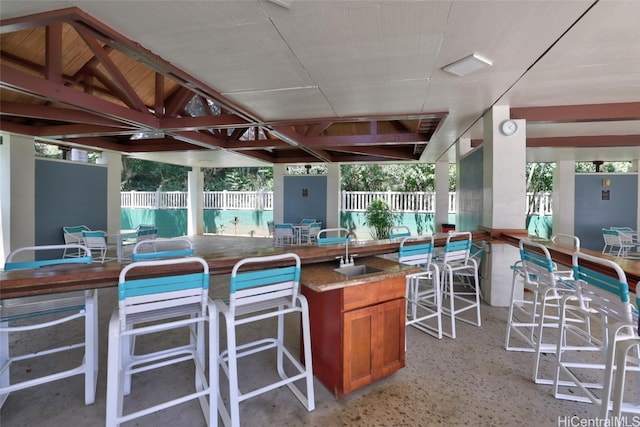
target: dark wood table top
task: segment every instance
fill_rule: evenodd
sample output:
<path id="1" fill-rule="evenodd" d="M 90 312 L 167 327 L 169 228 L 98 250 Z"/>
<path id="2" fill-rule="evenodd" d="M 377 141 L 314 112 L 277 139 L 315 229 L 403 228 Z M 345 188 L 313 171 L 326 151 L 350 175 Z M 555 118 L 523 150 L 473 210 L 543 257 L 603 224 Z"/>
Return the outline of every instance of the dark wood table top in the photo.
<path id="1" fill-rule="evenodd" d="M 512 233 L 501 233 L 500 239 L 517 247 L 521 238 L 529 238 L 534 241 L 541 244 L 547 248 L 553 260 L 558 263 L 568 266 L 572 266 L 572 256 L 574 252 L 573 248 L 567 246 L 555 244 L 549 240 L 527 235 L 526 233 Z M 640 259 L 621 258 L 605 254 L 598 251 L 581 248 L 580 252 L 600 258 L 614 261 L 625 272 L 630 289 L 634 292 L 640 279 Z M 589 267 L 608 275 L 613 275 L 610 270 L 600 268 L 598 265 L 592 264 L 587 266 Z"/>
<path id="2" fill-rule="evenodd" d="M 0 299 L 21 297 L 62 292 L 117 286 L 119 273 L 126 263 L 110 262 L 104 264 L 78 265 L 66 264 L 29 270 L 0 271 Z M 213 235 L 188 236 L 194 245 L 195 255 L 204 258 L 208 264 L 212 275 L 229 273 L 237 262 L 247 257 L 271 255 L 288 252 L 296 253 L 300 258 L 303 265 L 334 260 L 345 253 L 344 245 L 273 247 L 272 239 Z M 398 252 L 400 239 L 392 240 L 363 241 L 351 244 L 349 250 L 356 258 Z M 133 276 L 140 277 L 151 277 L 178 271 L 175 267 L 168 268 L 138 269 Z M 443 246 L 448 236 L 444 233 L 435 233 L 434 238 L 436 246 Z M 489 234 L 484 231 L 473 232 L 474 241 L 487 238 Z M 190 270 L 189 264 L 179 268 L 186 272 Z"/>

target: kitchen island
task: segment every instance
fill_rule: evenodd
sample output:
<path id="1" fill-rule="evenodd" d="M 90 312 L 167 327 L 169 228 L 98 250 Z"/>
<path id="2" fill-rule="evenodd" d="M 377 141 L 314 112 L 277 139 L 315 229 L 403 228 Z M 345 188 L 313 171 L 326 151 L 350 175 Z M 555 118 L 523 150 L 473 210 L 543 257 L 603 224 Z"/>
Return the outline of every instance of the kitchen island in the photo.
<path id="1" fill-rule="evenodd" d="M 305 265 L 301 275 L 302 293 L 309 303 L 314 376 L 338 398 L 405 367 L 405 275 L 421 271 L 417 267 L 405 265 L 389 259 L 372 256 L 356 259 L 356 267 L 362 267 L 363 272 L 359 274 L 349 267 L 342 270 L 347 276 L 335 270 L 340 266 L 336 261 Z"/>

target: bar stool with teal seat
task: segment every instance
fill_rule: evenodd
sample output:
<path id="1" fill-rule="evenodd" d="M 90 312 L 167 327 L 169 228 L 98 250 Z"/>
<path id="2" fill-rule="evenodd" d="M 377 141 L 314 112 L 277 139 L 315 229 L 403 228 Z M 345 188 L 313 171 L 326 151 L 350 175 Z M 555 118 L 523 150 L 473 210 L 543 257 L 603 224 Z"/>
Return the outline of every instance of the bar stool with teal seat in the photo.
<path id="1" fill-rule="evenodd" d="M 432 235 L 425 237 L 404 237 L 400 243 L 398 260 L 400 263 L 419 266 L 422 272 L 406 275 L 407 319 L 406 324 L 441 339 L 443 334 L 442 329 L 442 300 L 439 277 L 440 273 L 437 265 L 432 262 L 434 250 L 434 240 Z"/>
<path id="2" fill-rule="evenodd" d="M 613 406 L 612 395 L 614 375 L 618 369 L 634 370 L 639 373 L 638 365 L 616 365 L 618 353 L 626 343 L 638 338 L 638 308 L 632 302 L 626 275 L 618 264 L 610 260 L 576 252 L 573 256 L 574 281 L 575 293 L 567 295 L 561 300 L 560 319 L 556 353 L 556 369 L 554 381 L 554 397 L 561 399 L 591 403 L 598 405 L 602 419 L 607 419 Z M 589 320 L 589 328 L 578 327 L 566 320 L 569 314 L 577 312 Z M 636 304 L 640 303 L 640 297 L 636 297 Z"/>
<path id="3" fill-rule="evenodd" d="M 299 257 L 291 252 L 277 255 L 246 258 L 236 263 L 231 274 L 229 300 L 215 300 L 216 308 L 225 322 L 227 342 L 227 348 L 221 352 L 218 360 L 223 372 L 228 377 L 229 408 L 222 404 L 219 407 L 220 415 L 225 425 L 241 426 L 239 404 L 249 399 L 286 385 L 305 407 L 309 412 L 315 409 L 309 312 L 307 300 L 300 292 L 300 282 L 301 266 Z M 272 360 L 276 362 L 272 382 L 240 386 L 239 375 L 248 366 L 265 372 L 267 363 Z M 285 342 L 285 316 L 296 313 L 300 318 L 295 322 L 301 326 L 300 351 L 301 357 L 294 356 Z M 238 328 L 244 326 L 255 331 L 255 322 L 264 324 L 274 317 L 276 321 L 276 331 L 241 342 L 237 334 Z M 294 382 L 303 381 L 305 390 L 301 390 Z"/>
<path id="4" fill-rule="evenodd" d="M 106 410 L 106 427 L 112 427 L 193 400 L 198 400 L 207 425 L 217 425 L 218 388 L 218 372 L 216 361 L 218 350 L 218 327 L 209 295 L 209 271 L 207 262 L 200 257 L 187 257 L 135 261 L 123 268 L 119 275 L 118 294 L 118 306 L 112 315 L 109 326 Z M 195 368 L 194 388 L 189 392 L 157 404 L 125 413 L 125 396 L 129 396 L 129 401 L 136 401 L 132 392 L 134 376 L 142 376 L 149 371 L 191 361 Z M 140 351 L 140 341 L 145 339 L 153 342 L 153 350 Z M 205 323 L 208 323 L 209 363 L 206 363 Z M 172 395 L 179 394 L 174 385 L 160 381 L 157 386 L 172 388 Z M 149 278 L 149 272 L 166 270 L 172 273 Z M 186 343 L 175 340 L 175 334 L 186 333 Z M 171 331 L 171 339 L 163 338 Z"/>
<path id="5" fill-rule="evenodd" d="M 85 405 L 94 404 L 98 369 L 98 318 L 97 291 L 92 289 L 85 291 L 11 299 L 0 300 L 0 408 L 5 403 L 10 393 L 43 384 L 79 375 L 84 375 Z M 24 269 L 45 269 L 52 266 L 60 268 L 64 265 L 91 264 L 92 258 L 88 248 L 77 244 L 49 245 L 25 247 L 12 251 L 8 256 L 4 267 L 5 271 Z M 56 347 L 41 349 L 25 354 L 13 354 L 9 346 L 16 347 L 20 340 L 9 340 L 10 334 L 29 334 L 39 330 L 62 330 L 73 321 L 84 322 L 84 335 L 82 341 Z M 40 358 L 59 352 L 67 352 L 70 361 L 76 356 L 80 361 L 76 366 L 37 377 L 33 376 L 19 382 L 12 382 L 11 366 L 19 367 L 25 360 L 35 365 Z M 43 287 L 46 283 L 46 275 L 43 271 Z M 74 253 L 73 257 L 64 257 L 66 254 Z"/>

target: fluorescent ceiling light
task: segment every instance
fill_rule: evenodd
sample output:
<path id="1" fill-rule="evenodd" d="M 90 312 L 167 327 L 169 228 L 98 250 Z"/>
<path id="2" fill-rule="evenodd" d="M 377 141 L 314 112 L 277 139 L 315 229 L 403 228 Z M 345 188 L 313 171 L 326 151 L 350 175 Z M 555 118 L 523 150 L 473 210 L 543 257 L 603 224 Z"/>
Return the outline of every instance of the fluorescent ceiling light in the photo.
<path id="1" fill-rule="evenodd" d="M 282 7 L 289 9 L 293 0 L 268 0 L 271 2 Z"/>
<path id="2" fill-rule="evenodd" d="M 147 132 L 135 133 L 130 138 L 130 140 L 155 139 L 165 138 L 164 132 L 160 131 L 149 131 Z"/>
<path id="3" fill-rule="evenodd" d="M 481 69 L 488 66 L 492 66 L 492 61 L 475 53 L 470 55 L 443 67 L 442 70 L 443 70 L 457 76 L 465 76 Z"/>

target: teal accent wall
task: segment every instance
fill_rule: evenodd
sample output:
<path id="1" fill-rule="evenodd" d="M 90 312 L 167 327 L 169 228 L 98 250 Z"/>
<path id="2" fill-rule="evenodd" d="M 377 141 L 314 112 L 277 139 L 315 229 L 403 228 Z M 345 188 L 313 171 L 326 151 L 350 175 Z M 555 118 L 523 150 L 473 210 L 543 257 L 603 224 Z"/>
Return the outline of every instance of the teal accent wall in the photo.
<path id="1" fill-rule="evenodd" d="M 204 210 L 204 233 L 232 235 L 250 235 L 252 230 L 255 236 L 268 236 L 267 222 L 273 220 L 273 211 L 219 210 Z M 132 229 L 141 224 L 155 224 L 158 228 L 159 237 L 167 238 L 181 236 L 187 234 L 187 209 L 162 210 L 146 209 L 128 209 L 121 209 L 121 220 L 123 229 Z M 408 226 L 413 234 L 428 234 L 440 230 L 435 227 L 433 214 L 417 214 L 405 213 L 399 215 L 396 224 Z M 341 227 L 354 228 L 359 239 L 367 240 L 371 238 L 369 227 L 365 223 L 364 213 L 342 212 L 340 216 Z M 455 223 L 455 215 L 449 214 L 449 223 Z M 238 219 L 237 225 L 234 225 L 234 218 Z"/>
<path id="2" fill-rule="evenodd" d="M 326 225 L 327 195 L 327 177 L 324 175 L 292 175 L 284 177 L 284 214 L 283 219 L 285 223 L 300 223 L 303 218 L 313 218 Z"/>
<path id="3" fill-rule="evenodd" d="M 637 230 L 638 196 L 638 174 L 613 174 L 599 173 L 597 174 L 575 174 L 575 210 L 574 231 L 581 241 L 581 247 L 594 250 L 602 250 L 604 243 L 602 235 L 602 228 L 617 227 L 630 227 Z M 603 186 L 603 179 L 609 179 L 609 186 Z"/>
<path id="4" fill-rule="evenodd" d="M 482 223 L 484 192 L 483 189 L 483 174 L 484 166 L 483 161 L 484 157 L 483 148 L 481 147 L 460 160 L 459 165 L 459 186 L 457 190 L 458 196 L 458 216 L 456 225 L 458 231 L 467 231 L 476 230 Z"/>
<path id="5" fill-rule="evenodd" d="M 85 225 L 94 230 L 107 230 L 107 167 L 79 162 L 73 162 L 45 159 L 36 159 L 35 164 L 35 245 L 63 244 L 64 240 L 62 227 L 69 226 Z"/>

